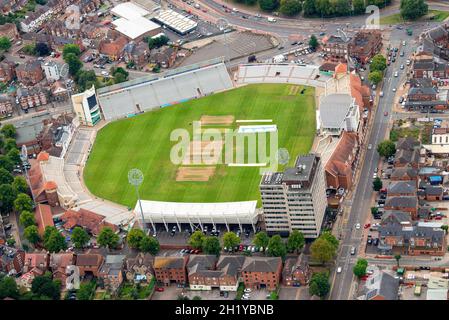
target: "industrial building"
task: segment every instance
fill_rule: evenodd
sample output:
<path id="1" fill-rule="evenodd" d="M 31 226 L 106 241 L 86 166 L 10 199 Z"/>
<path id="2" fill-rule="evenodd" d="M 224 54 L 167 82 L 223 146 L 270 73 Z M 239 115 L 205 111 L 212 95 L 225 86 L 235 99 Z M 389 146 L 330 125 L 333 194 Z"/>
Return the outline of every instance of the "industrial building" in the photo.
<path id="1" fill-rule="evenodd" d="M 170 9 L 165 10 L 160 10 L 158 15 L 153 18 L 156 21 L 167 27 L 172 30 L 182 35 L 184 35 L 194 30 L 197 26 L 196 22 L 177 12 Z"/>
<path id="2" fill-rule="evenodd" d="M 319 236 L 321 227 L 325 213 L 327 204 L 324 170 L 319 156 L 314 154 L 308 154 L 297 158 L 294 168 L 286 168 L 283 172 L 267 173 L 263 175 L 259 186 L 260 190 L 262 203 L 264 220 L 267 233 L 272 234 L 280 234 L 285 235 L 295 230 L 301 231 L 306 239 L 313 239 Z"/>

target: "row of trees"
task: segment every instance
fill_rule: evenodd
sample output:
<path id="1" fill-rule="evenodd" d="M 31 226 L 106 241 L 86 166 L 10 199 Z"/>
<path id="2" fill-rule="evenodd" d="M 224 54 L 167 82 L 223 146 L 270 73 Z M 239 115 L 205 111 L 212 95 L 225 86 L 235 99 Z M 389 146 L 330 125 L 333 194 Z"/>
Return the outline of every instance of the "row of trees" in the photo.
<path id="1" fill-rule="evenodd" d="M 403 19 L 408 20 L 415 20 L 427 14 L 428 12 L 428 4 L 423 0 L 401 0 L 400 11 L 400 13 Z"/>
<path id="2" fill-rule="evenodd" d="M 138 229 L 132 229 L 127 236 L 127 242 L 130 248 L 138 249 L 143 252 L 148 252 L 154 255 L 158 253 L 160 248 L 159 242 L 156 238 L 146 235 L 142 230 Z"/>
<path id="3" fill-rule="evenodd" d="M 346 16 L 356 14 L 364 14 L 368 5 L 375 5 L 381 8 L 391 3 L 391 0 L 236 0 L 236 2 L 244 3 L 248 5 L 253 5 L 257 3 L 262 10 L 270 12 L 278 9 L 283 14 L 287 16 L 293 16 L 299 14 L 302 10 L 305 17 L 327 17 Z"/>
<path id="4" fill-rule="evenodd" d="M 382 81 L 385 69 L 387 68 L 387 63 L 386 59 L 383 55 L 379 54 L 378 54 L 373 57 L 371 64 L 370 62 L 370 72 L 368 76 L 369 81 L 374 84 L 376 84 L 376 85 Z"/>

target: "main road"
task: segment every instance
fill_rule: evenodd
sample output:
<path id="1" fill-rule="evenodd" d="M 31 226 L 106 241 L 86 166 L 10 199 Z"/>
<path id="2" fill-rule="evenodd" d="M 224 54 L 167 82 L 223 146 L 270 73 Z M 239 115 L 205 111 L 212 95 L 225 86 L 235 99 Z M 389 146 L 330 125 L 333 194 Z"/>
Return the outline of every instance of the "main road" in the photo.
<path id="1" fill-rule="evenodd" d="M 373 175 L 379 164 L 380 158 L 376 150 L 377 144 L 386 138 L 386 134 L 392 118 L 392 111 L 396 93 L 393 89 L 398 89 L 405 81 L 406 74 L 405 70 L 400 70 L 400 64 L 406 65 L 406 61 L 417 46 L 416 40 L 404 39 L 408 41 L 403 48 L 401 40 L 393 40 L 390 45 L 399 48 L 396 62 L 391 64 L 387 69 L 382 88 L 384 96 L 380 98 L 378 103 L 367 144 L 372 144 L 372 149 L 366 150 L 365 159 L 361 169 L 359 181 L 355 188 L 350 208 L 348 211 L 348 216 L 343 216 L 343 236 L 339 250 L 336 267 L 342 267 L 342 271 L 339 275 L 334 270 L 331 277 L 333 283 L 330 295 L 330 300 L 349 300 L 354 298 L 352 290 L 354 281 L 355 280 L 352 269 L 356 260 L 355 256 L 350 255 L 350 248 L 354 246 L 357 250 L 364 245 L 363 236 L 363 226 L 369 215 L 373 193 L 372 187 Z M 360 223 L 362 227 L 359 229 L 354 228 L 357 223 Z M 396 35 L 391 39 L 401 39 L 400 35 Z M 393 76 L 397 70 L 399 74 L 398 78 Z M 402 58 L 399 54 L 402 50 L 405 54 Z M 361 147 L 366 148 L 366 144 Z M 388 112 L 387 116 L 384 115 Z"/>

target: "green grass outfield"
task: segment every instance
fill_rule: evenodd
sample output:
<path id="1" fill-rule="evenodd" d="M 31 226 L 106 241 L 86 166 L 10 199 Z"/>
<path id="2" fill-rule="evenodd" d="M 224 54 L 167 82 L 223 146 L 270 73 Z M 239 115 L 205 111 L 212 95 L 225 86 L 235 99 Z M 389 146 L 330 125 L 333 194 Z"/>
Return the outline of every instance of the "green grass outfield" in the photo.
<path id="1" fill-rule="evenodd" d="M 202 115 L 233 115 L 235 120 L 273 119 L 273 124 L 278 125 L 279 148 L 286 148 L 290 154 L 290 166 L 294 163 L 296 155 L 310 152 L 316 130 L 315 101 L 314 88 L 307 87 L 304 94 L 289 95 L 292 84 L 258 84 L 250 85 L 146 113 L 132 118 L 120 120 L 109 124 L 99 131 L 94 145 L 84 171 L 85 182 L 90 191 L 97 196 L 134 208 L 136 200 L 135 189 L 128 184 L 127 173 L 131 168 L 139 168 L 144 174 L 144 181 L 140 188 L 141 199 L 150 200 L 188 202 L 215 202 L 260 200 L 258 185 L 261 178 L 257 167 L 229 167 L 225 165 L 218 165 L 213 177 L 208 182 L 175 182 L 178 165 L 171 164 L 170 157 L 171 148 L 177 143 L 170 141 L 170 132 L 177 128 L 185 128 L 192 134 L 191 121 L 199 121 Z M 239 126 L 234 123 L 233 128 Z"/>

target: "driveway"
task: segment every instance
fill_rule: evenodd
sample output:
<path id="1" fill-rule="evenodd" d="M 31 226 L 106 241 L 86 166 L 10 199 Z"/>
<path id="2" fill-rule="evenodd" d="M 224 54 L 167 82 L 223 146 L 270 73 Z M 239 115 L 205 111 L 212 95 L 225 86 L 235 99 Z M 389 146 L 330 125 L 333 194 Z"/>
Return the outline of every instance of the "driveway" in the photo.
<path id="1" fill-rule="evenodd" d="M 191 299 L 196 296 L 200 296 L 202 300 L 225 300 L 230 301 L 235 299 L 236 293 L 237 292 L 229 292 L 227 299 L 222 296 L 220 296 L 220 290 L 216 289 L 208 291 L 198 291 L 194 290 L 186 292 L 186 296 L 190 298 Z"/>
<path id="2" fill-rule="evenodd" d="M 305 287 L 282 287 L 279 292 L 279 300 L 302 300 L 300 299 L 301 293 L 303 296 L 303 289 L 309 289 Z"/>
<path id="3" fill-rule="evenodd" d="M 177 296 L 181 294 L 183 289 L 181 288 L 177 288 L 176 284 L 168 287 L 164 286 L 164 291 L 162 292 L 155 291 L 151 299 L 152 300 L 177 300 Z"/>

